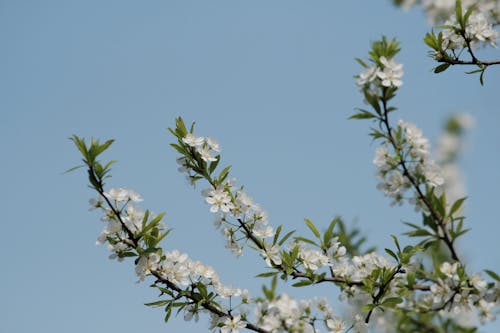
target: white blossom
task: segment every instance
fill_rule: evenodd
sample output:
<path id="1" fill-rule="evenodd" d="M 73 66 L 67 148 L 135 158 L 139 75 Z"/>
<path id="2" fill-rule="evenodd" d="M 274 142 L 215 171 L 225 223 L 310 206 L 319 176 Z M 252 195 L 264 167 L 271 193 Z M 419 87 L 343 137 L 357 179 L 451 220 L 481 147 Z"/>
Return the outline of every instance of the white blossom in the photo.
<path id="1" fill-rule="evenodd" d="M 184 143 L 192 147 L 197 147 L 203 145 L 203 144 L 205 141 L 206 140 L 202 137 L 197 137 L 191 133 L 188 133 L 182 140 Z"/>
<path id="2" fill-rule="evenodd" d="M 210 208 L 210 212 L 215 213 L 219 211 L 219 210 L 225 213 L 229 212 L 229 211 L 235 207 L 232 201 L 230 196 L 223 187 L 219 187 L 215 189 L 211 189 L 204 191 L 205 197 L 206 195 L 205 201 L 213 207 Z"/>
<path id="3" fill-rule="evenodd" d="M 264 249 L 263 249 L 259 251 L 269 267 L 273 267 L 275 265 L 281 265 L 282 261 L 280 255 L 279 256 L 280 249 L 278 245 L 273 245 L 269 243 L 265 242 L 264 245 Z"/>
<path id="4" fill-rule="evenodd" d="M 139 194 L 132 190 L 123 188 L 111 188 L 109 191 L 104 193 L 105 197 L 106 197 L 111 200 L 115 200 L 117 202 L 122 202 L 129 201 L 138 202 L 143 201 Z"/>
<path id="5" fill-rule="evenodd" d="M 221 333 L 238 333 L 240 329 L 242 329 L 246 327 L 246 323 L 245 322 L 241 320 L 241 315 L 234 315 L 232 318 L 228 317 L 225 318 L 223 322 L 223 326 L 221 328 Z"/>
<path id="6" fill-rule="evenodd" d="M 377 76 L 382 80 L 381 82 L 382 86 L 387 87 L 393 86 L 400 87 L 403 83 L 401 79 L 404 73 L 402 69 L 404 65 L 396 63 L 393 59 L 387 59 L 385 56 L 380 57 L 380 61 L 383 65 L 382 70 L 377 72 Z"/>
<path id="7" fill-rule="evenodd" d="M 344 333 L 347 327 L 345 323 L 340 318 L 336 317 L 335 318 L 326 320 L 326 325 L 329 330 L 328 333 Z"/>

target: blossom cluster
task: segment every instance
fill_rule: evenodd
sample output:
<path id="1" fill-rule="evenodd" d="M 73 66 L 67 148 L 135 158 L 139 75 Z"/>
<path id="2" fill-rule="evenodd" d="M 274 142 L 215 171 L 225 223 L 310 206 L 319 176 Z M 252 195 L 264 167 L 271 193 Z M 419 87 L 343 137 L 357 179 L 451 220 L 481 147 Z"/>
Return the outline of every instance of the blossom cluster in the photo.
<path id="1" fill-rule="evenodd" d="M 235 288 L 222 284 L 218 275 L 212 267 L 205 265 L 198 261 L 191 260 L 186 253 L 182 254 L 177 250 L 166 252 L 162 255 L 160 249 L 155 252 L 146 252 L 139 255 L 135 270 L 141 281 L 148 275 L 155 273 L 176 284 L 186 286 L 200 281 L 213 286 L 216 293 L 223 298 L 242 296 L 248 300 L 248 291 Z M 91 199 L 91 208 L 101 208 L 105 213 L 100 219 L 107 222 L 107 226 L 102 231 L 98 238 L 97 244 L 109 243 L 109 249 L 114 252 L 112 258 L 117 257 L 123 259 L 120 255 L 123 251 L 135 249 L 136 246 L 125 231 L 124 227 L 136 235 L 143 229 L 145 213 L 130 202 L 139 202 L 143 200 L 135 191 L 121 188 L 115 189 L 114 188 L 104 193 L 105 197 L 111 200 L 117 205 L 114 211 L 103 203 L 101 199 Z M 160 230 L 165 229 L 165 225 L 157 224 Z M 120 212 L 120 219 L 117 218 L 116 212 Z M 124 222 L 122 226 L 120 220 Z"/>
<path id="2" fill-rule="evenodd" d="M 101 245 L 107 242 L 109 249 L 112 253 L 109 258 L 123 260 L 125 254 L 129 251 L 133 249 L 134 243 L 133 236 L 142 231 L 145 213 L 134 204 L 143 200 L 139 194 L 132 190 L 124 188 L 112 188 L 108 191 L 104 192 L 102 196 L 90 200 L 91 210 L 100 209 L 105 213 L 101 217 L 101 221 L 106 223 L 97 239 L 96 244 Z M 161 222 L 156 226 L 160 230 L 165 229 L 165 225 Z M 105 199 L 111 203 L 111 207 L 104 202 Z M 120 212 L 118 217 L 116 212 Z"/>
<path id="3" fill-rule="evenodd" d="M 205 163 L 216 162 L 218 157 L 215 155 L 221 151 L 221 147 L 217 141 L 209 137 L 200 137 L 196 136 L 191 133 L 187 133 L 187 134 L 182 140 L 184 144 L 193 149 L 196 154 L 198 154 L 199 158 L 205 162 Z M 196 173 L 192 171 L 193 166 L 192 161 L 189 160 L 184 156 L 177 159 L 177 162 L 179 166 L 178 171 L 184 173 L 186 173 L 186 177 L 190 184 L 194 186 L 195 183 L 200 177 L 196 175 Z"/>
<path id="4" fill-rule="evenodd" d="M 393 199 L 392 204 L 401 204 L 405 198 L 405 192 L 413 186 L 405 173 L 407 173 L 417 181 L 419 185 L 424 184 L 434 187 L 438 187 L 444 185 L 444 179 L 440 169 L 436 163 L 430 157 L 429 143 L 428 139 L 424 137 L 422 131 L 413 124 L 400 120 L 395 130 L 399 139 L 398 145 L 400 151 L 391 150 L 388 142 L 382 146 L 376 148 L 375 155 L 373 162 L 377 167 L 377 176 L 381 182 L 376 187 L 384 191 L 385 195 Z M 415 198 L 411 198 L 411 203 L 415 203 Z M 402 162 L 406 166 L 402 169 Z"/>
<path id="5" fill-rule="evenodd" d="M 357 79 L 357 85 L 364 89 L 371 91 L 379 87 L 400 87 L 403 83 L 401 79 L 404 73 L 402 64 L 398 63 L 392 58 L 386 58 L 385 56 L 381 56 L 378 62 L 370 66 L 366 66 L 364 71 L 360 73 Z"/>
<path id="6" fill-rule="evenodd" d="M 448 315 L 459 317 L 466 317 L 468 322 L 472 322 L 474 314 L 484 324 L 485 322 L 495 320 L 496 316 L 494 311 L 500 304 L 497 293 L 498 294 L 500 286 L 497 285 L 489 286 L 486 280 L 482 279 L 480 274 L 478 273 L 470 277 L 466 276 L 463 268 L 459 262 L 454 263 L 444 262 L 439 267 L 439 276 L 430 287 L 430 293 L 423 295 L 418 302 L 422 309 L 428 308 L 439 309 L 443 311 L 447 311 Z"/>
<path id="7" fill-rule="evenodd" d="M 186 253 L 180 253 L 177 249 L 170 252 L 165 252 L 163 256 L 153 253 L 141 255 L 136 266 L 136 274 L 143 280 L 145 276 L 152 274 L 159 276 L 171 282 L 181 286 L 189 286 L 201 282 L 206 286 L 212 286 L 216 294 L 220 297 L 224 299 L 232 297 L 242 297 L 242 303 L 249 303 L 250 299 L 248 290 L 233 287 L 222 283 L 220 278 L 216 271 L 210 266 L 208 266 L 198 261 L 192 261 Z"/>
<path id="8" fill-rule="evenodd" d="M 344 333 L 348 329 L 348 325 L 340 317 L 334 316 L 333 309 L 330 307 L 325 299 L 321 299 L 303 300 L 299 302 L 284 292 L 272 300 L 261 300 L 256 303 L 255 312 L 256 322 L 264 329 L 270 332 L 301 332 L 308 333 L 319 332 L 315 325 L 316 320 L 322 322 L 328 333 Z M 361 333 L 366 333 L 365 327 L 358 316 L 354 326 L 354 332 Z"/>
<path id="9" fill-rule="evenodd" d="M 105 213 L 100 219 L 108 223 L 98 238 L 97 245 L 108 243 L 109 249 L 114 253 L 109 257 L 122 259 L 128 256 L 137 256 L 135 271 L 141 282 L 148 276 L 153 275 L 158 279 L 163 279 L 180 287 L 196 288 L 201 284 L 206 288 L 211 287 L 215 296 L 224 299 L 240 298 L 240 305 L 250 304 L 252 300 L 247 289 L 242 289 L 223 284 L 218 274 L 212 267 L 191 259 L 187 254 L 174 250 L 165 253 L 161 248 L 153 248 L 146 251 L 139 246 L 140 232 L 144 232 L 145 222 L 149 215 L 132 204 L 143 200 L 135 191 L 122 188 L 114 188 L 104 193 L 104 197 L 90 200 L 91 209 L 100 209 Z M 241 314 L 232 316 L 217 316 L 216 325 L 223 332 L 238 332 L 238 328 L 243 328 L 247 325 L 245 321 L 241 319 Z M 192 304 L 184 308 L 184 320 L 198 319 L 200 312 L 207 311 Z M 159 223 L 155 223 L 155 227 L 162 231 L 166 227 Z M 134 235 L 130 238 L 129 231 Z M 103 200 L 109 199 L 109 204 Z"/>
<path id="10" fill-rule="evenodd" d="M 451 18 L 455 13 L 456 0 L 404 0 L 400 1 L 397 1 L 403 8 L 408 9 L 420 3 L 424 10 L 430 24 L 434 25 L 442 23 Z M 462 6 L 466 9 L 474 5 L 477 11 L 483 14 L 488 20 L 490 22 L 494 24 L 499 22 L 500 18 L 500 0 L 483 0 L 479 1 L 475 0 L 462 0 Z"/>
<path id="11" fill-rule="evenodd" d="M 456 16 L 452 16 L 444 23 L 443 36 L 442 34 L 443 42 L 443 48 L 449 50 L 455 50 L 465 48 L 469 46 L 474 49 L 488 44 L 496 48 L 496 41 L 500 34 L 494 29 L 492 24 L 482 12 L 474 11 L 467 20 L 465 27 L 465 34 L 462 36 L 460 24 L 457 21 Z"/>

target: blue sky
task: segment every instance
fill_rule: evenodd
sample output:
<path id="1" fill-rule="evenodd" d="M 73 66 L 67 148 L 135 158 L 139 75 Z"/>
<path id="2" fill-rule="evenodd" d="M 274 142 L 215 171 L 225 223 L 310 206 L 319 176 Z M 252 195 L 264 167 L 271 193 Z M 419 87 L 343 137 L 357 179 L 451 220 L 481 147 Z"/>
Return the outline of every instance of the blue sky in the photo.
<path id="1" fill-rule="evenodd" d="M 455 68 L 438 76 L 430 72 L 433 64 L 421 39 L 429 27 L 420 11 L 405 12 L 393 8 L 388 1 L 297 1 L 184 0 L 172 1 L 0 1 L 0 92 L 2 170 L 3 238 L 1 243 L 3 271 L 0 277 L 0 331 L 12 333 L 31 332 L 158 332 L 173 331 L 206 332 L 206 324 L 186 323 L 179 317 L 165 326 L 161 310 L 143 306 L 157 296 L 145 283 L 137 285 L 132 263 L 118 263 L 107 259 L 107 249 L 93 244 L 102 226 L 97 213 L 87 211 L 87 200 L 94 195 L 87 187 L 84 173 L 61 174 L 81 160 L 68 138 L 71 134 L 117 140 L 105 157 L 118 160 L 109 185 L 133 188 L 144 196 L 143 207 L 157 212 L 166 211 L 166 223 L 175 230 L 164 242 L 164 247 L 188 252 L 191 257 L 216 267 L 225 283 L 246 287 L 258 295 L 261 281 L 254 278 L 266 265 L 250 250 L 237 260 L 224 249 L 224 240 L 212 226 L 212 217 L 200 194 L 203 186 L 193 190 L 176 170 L 175 153 L 168 145 L 173 140 L 165 129 L 174 125 L 175 116 L 182 116 L 187 122 L 196 121 L 199 134 L 218 138 L 223 148 L 223 163 L 232 165 L 232 174 L 269 213 L 271 224 L 302 230 L 305 216 L 324 226 L 337 214 L 351 223 L 357 223 L 380 249 L 391 245 L 389 234 L 405 232 L 402 221 L 419 221 L 410 207 L 389 208 L 388 201 L 377 189 L 372 162 L 375 146 L 368 137 L 369 123 L 346 120 L 356 107 L 363 105 L 352 76 L 361 70 L 353 58 L 366 56 L 370 42 L 384 35 L 397 37 L 404 47 L 397 59 L 405 65 L 404 84 L 395 102 L 400 110 L 395 117 L 415 122 L 431 140 L 438 137 L 443 120 L 452 112 L 470 112 L 477 122 L 468 139 L 469 149 L 461 162 L 469 194 L 466 221 L 473 230 L 459 243 L 460 252 L 475 272 L 484 268 L 500 271 L 498 241 L 500 226 L 497 213 L 500 161 L 499 68 L 490 69 L 483 88 L 475 77 L 463 75 L 465 68 Z M 312 289 L 284 290 L 301 297 L 330 291 Z M 499 324 L 484 327 L 483 332 L 497 332 Z M 496 51 L 482 53 L 488 57 L 497 57 Z"/>

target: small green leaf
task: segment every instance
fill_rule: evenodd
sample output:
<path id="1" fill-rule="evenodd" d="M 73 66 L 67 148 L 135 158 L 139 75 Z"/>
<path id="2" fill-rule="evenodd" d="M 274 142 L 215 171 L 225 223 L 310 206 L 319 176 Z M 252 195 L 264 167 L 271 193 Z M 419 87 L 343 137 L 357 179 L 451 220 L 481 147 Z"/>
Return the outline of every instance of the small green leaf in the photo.
<path id="1" fill-rule="evenodd" d="M 490 277 L 499 282 L 500 282 L 500 276 L 496 273 L 490 270 L 484 270 Z"/>
<path id="2" fill-rule="evenodd" d="M 399 304 L 403 302 L 403 299 L 399 297 L 392 297 L 385 299 L 382 303 L 383 306 L 390 307 L 394 307 Z"/>
<path id="3" fill-rule="evenodd" d="M 319 245 L 313 241 L 309 239 L 302 237 L 295 237 L 295 240 L 304 242 L 315 246 L 319 247 Z"/>
<path id="4" fill-rule="evenodd" d="M 319 239 L 321 238 L 321 236 L 319 232 L 315 226 L 313 222 L 308 219 L 305 219 L 305 222 L 306 224 L 316 237 Z"/>
<path id="5" fill-rule="evenodd" d="M 294 233 L 295 233 L 295 230 L 288 232 L 278 243 L 279 246 L 283 245 L 290 236 Z"/>
<path id="6" fill-rule="evenodd" d="M 377 116 L 368 111 L 362 110 L 360 109 L 358 113 L 355 114 L 348 118 L 351 119 L 367 119 L 376 118 Z"/>
<path id="7" fill-rule="evenodd" d="M 272 271 L 274 272 L 267 272 L 256 275 L 256 277 L 260 277 L 265 278 L 277 275 L 280 272 L 276 271 Z"/>
<path id="8" fill-rule="evenodd" d="M 278 239 L 282 229 L 282 228 L 281 224 L 280 227 L 279 225 L 275 233 L 273 241 L 273 245 L 275 245 Z"/>
<path id="9" fill-rule="evenodd" d="M 454 202 L 450 209 L 448 216 L 453 216 L 460 208 L 464 202 L 467 197 L 463 197 L 465 198 L 461 198 Z"/>
<path id="10" fill-rule="evenodd" d="M 227 177 L 229 173 L 229 171 L 231 167 L 232 166 L 226 166 L 221 172 L 219 175 L 219 184 L 223 182 L 224 182 L 224 181 Z"/>
<path id="11" fill-rule="evenodd" d="M 450 64 L 449 63 L 446 63 L 442 64 L 438 66 L 434 69 L 434 73 L 438 74 L 439 73 L 443 72 L 449 68 L 450 66 Z"/>
<path id="12" fill-rule="evenodd" d="M 385 252 L 389 254 L 391 256 L 397 261 L 399 262 L 398 256 L 391 250 L 387 248 L 385 248 Z"/>
<path id="13" fill-rule="evenodd" d="M 161 300 L 159 301 L 152 302 L 148 303 L 146 303 L 143 305 L 155 307 L 160 307 L 167 304 L 171 302 L 170 300 Z"/>
<path id="14" fill-rule="evenodd" d="M 309 280 L 304 280 L 300 281 L 291 285 L 294 287 L 300 287 L 307 286 L 312 284 L 314 283 Z"/>

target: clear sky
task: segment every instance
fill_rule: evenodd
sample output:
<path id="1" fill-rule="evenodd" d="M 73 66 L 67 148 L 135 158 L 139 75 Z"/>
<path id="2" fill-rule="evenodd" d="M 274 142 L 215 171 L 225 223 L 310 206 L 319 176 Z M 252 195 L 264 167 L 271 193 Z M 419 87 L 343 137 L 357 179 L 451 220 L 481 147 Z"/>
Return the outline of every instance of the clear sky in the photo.
<path id="1" fill-rule="evenodd" d="M 309 217 L 323 227 L 336 214 L 363 228 L 373 244 L 381 248 L 392 245 L 389 234 L 405 232 L 402 221 L 420 222 L 410 207 L 390 208 L 388 200 L 376 188 L 375 169 L 371 162 L 375 146 L 368 137 L 369 123 L 346 120 L 362 100 L 352 78 L 361 68 L 352 58 L 365 56 L 371 42 L 384 34 L 401 40 L 403 49 L 398 58 L 405 65 L 404 85 L 395 101 L 400 110 L 395 117 L 414 122 L 432 139 L 437 139 L 443 121 L 450 112 L 465 111 L 473 115 L 477 124 L 468 138 L 470 148 L 461 161 L 469 194 L 466 223 L 473 229 L 458 246 L 474 272 L 487 267 L 500 272 L 499 247 L 500 222 L 498 216 L 500 174 L 500 126 L 499 106 L 500 68 L 493 68 L 487 73 L 485 87 L 480 86 L 476 77 L 463 75 L 464 68 L 454 69 L 438 76 L 431 73 L 433 64 L 421 39 L 429 27 L 419 10 L 404 13 L 383 0 L 315 1 L 282 0 L 76 1 L 0 1 L 0 124 L 2 225 L 0 291 L 0 332 L 13 333 L 36 332 L 207 332 L 206 323 L 185 323 L 180 316 L 164 326 L 162 310 L 146 308 L 143 303 L 157 299 L 147 283 L 137 284 L 132 262 L 118 263 L 107 259 L 107 249 L 93 244 L 102 226 L 97 213 L 88 211 L 87 201 L 93 194 L 87 187 L 84 171 L 63 175 L 63 171 L 79 163 L 80 156 L 67 138 L 73 134 L 117 140 L 105 157 L 118 160 L 110 185 L 133 188 L 144 196 L 143 206 L 156 212 L 167 211 L 166 223 L 175 229 L 164 242 L 165 249 L 176 248 L 216 268 L 225 283 L 247 288 L 257 295 L 262 281 L 254 278 L 266 265 L 250 250 L 237 260 L 224 249 L 224 240 L 212 226 L 212 217 L 200 194 L 203 186 L 193 190 L 176 170 L 175 153 L 168 145 L 173 140 L 165 129 L 174 125 L 175 116 L 182 116 L 187 122 L 196 121 L 199 134 L 218 138 L 223 148 L 223 163 L 233 165 L 232 174 L 269 213 L 272 225 L 284 224 L 285 228 L 303 230 L 303 217 Z M 300 297 L 319 293 L 311 288 L 298 290 L 281 289 Z M 482 332 L 500 332 L 499 323 L 485 327 Z M 484 55 L 498 58 L 498 50 Z"/>

